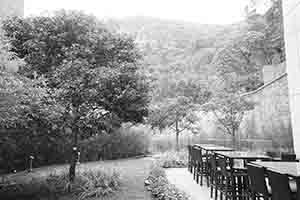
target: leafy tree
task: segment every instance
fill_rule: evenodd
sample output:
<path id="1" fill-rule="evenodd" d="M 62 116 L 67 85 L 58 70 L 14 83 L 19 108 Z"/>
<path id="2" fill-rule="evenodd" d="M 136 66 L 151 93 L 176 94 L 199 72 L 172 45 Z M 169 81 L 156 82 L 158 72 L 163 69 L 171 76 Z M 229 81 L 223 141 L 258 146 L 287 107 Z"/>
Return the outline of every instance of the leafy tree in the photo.
<path id="1" fill-rule="evenodd" d="M 64 108 L 63 115 L 64 123 L 63 125 L 68 133 L 72 133 L 74 137 L 74 147 L 78 148 L 78 140 L 104 131 L 110 133 L 114 129 L 120 127 L 121 122 L 142 122 L 147 113 L 148 95 L 148 84 L 145 78 L 139 72 L 139 61 L 141 57 L 132 39 L 126 36 L 112 33 L 94 17 L 86 15 L 80 12 L 72 11 L 58 11 L 52 16 L 27 18 L 23 19 L 17 18 L 5 22 L 4 26 L 8 36 L 10 37 L 14 52 L 28 63 L 25 67 L 21 69 L 20 73 L 32 78 L 35 76 L 45 76 L 47 80 L 46 83 L 49 88 L 50 93 L 54 95 L 56 101 Z M 75 175 L 76 158 L 77 149 L 75 149 L 71 160 L 70 173 L 70 179 L 74 181 Z"/>
<path id="2" fill-rule="evenodd" d="M 254 108 L 254 104 L 242 97 L 238 94 L 234 93 L 220 92 L 214 96 L 208 103 L 203 105 L 202 108 L 204 111 L 213 113 L 216 119 L 219 126 L 218 127 L 226 133 L 232 136 L 232 143 L 234 148 L 238 147 L 237 146 L 236 136 L 237 136 L 240 125 L 246 112 Z"/>
<path id="3" fill-rule="evenodd" d="M 259 75 L 260 70 L 260 66 L 256 63 L 254 55 L 257 50 L 263 49 L 265 35 L 260 32 L 252 31 L 239 34 L 231 39 L 228 40 L 226 45 L 217 52 L 213 61 L 219 78 L 225 81 L 225 88 L 229 89 L 242 90 L 251 90 L 255 89 L 262 84 Z"/>
<path id="4" fill-rule="evenodd" d="M 272 5 L 269 11 L 267 12 L 266 17 L 266 32 L 265 51 L 269 59 L 269 63 L 267 64 L 272 64 L 274 57 L 275 56 L 279 56 L 279 62 L 284 62 L 286 59 L 285 51 L 284 36 L 283 12 L 282 1 L 282 0 L 273 0 Z"/>
<path id="5" fill-rule="evenodd" d="M 197 75 L 193 77 L 194 76 L 186 75 L 185 78 L 183 74 L 173 73 L 169 75 L 171 76 L 165 78 L 165 82 L 166 86 L 162 87 L 161 89 L 155 88 L 150 108 L 149 107 L 150 113 L 148 119 L 148 121 L 154 129 L 154 126 L 160 130 L 162 130 L 169 127 L 176 134 L 176 138 L 177 150 L 179 146 L 178 144 L 180 133 L 186 130 L 193 131 L 196 123 L 198 121 L 197 108 L 201 105 L 209 100 L 211 93 L 208 89 L 208 87 L 203 81 L 199 80 Z"/>
<path id="6" fill-rule="evenodd" d="M 158 127 L 159 129 L 163 129 L 167 127 L 172 129 L 176 135 L 176 150 L 179 150 L 179 136 L 183 131 L 192 129 L 192 125 L 199 119 L 196 113 L 197 109 L 196 104 L 192 103 L 192 99 L 182 96 L 178 96 L 180 97 L 170 99 L 166 99 L 165 102 L 161 103 L 160 105 L 156 105 L 151 111 L 150 117 L 149 121 L 152 127 Z"/>
<path id="7" fill-rule="evenodd" d="M 63 108 L 58 104 L 56 104 L 55 99 L 50 94 L 45 86 L 45 79 L 41 78 L 29 79 L 17 73 L 18 69 L 24 66 L 24 62 L 13 53 L 10 51 L 11 47 L 8 38 L 5 37 L 1 28 L 0 33 L 0 95 L 0 129 L 1 131 L 0 138 L 1 152 L 0 150 L 1 157 L 0 161 L 3 170 L 11 171 L 10 170 L 20 167 L 23 169 L 25 165 L 25 158 L 34 153 L 39 154 L 42 149 L 40 147 L 45 146 L 44 140 L 50 141 L 48 145 L 52 146 L 51 142 L 60 139 L 59 132 L 60 132 L 59 128 L 62 123 L 62 114 Z M 36 138 L 38 138 L 38 143 L 36 143 Z"/>

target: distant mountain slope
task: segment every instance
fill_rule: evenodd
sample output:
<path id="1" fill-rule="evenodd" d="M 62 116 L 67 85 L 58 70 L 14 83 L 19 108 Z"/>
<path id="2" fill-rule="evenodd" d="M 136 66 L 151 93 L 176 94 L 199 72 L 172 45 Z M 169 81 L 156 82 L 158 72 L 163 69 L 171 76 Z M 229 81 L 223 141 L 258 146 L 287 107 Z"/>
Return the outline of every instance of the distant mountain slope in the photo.
<path id="1" fill-rule="evenodd" d="M 233 30 L 236 31 L 240 25 L 232 25 L 228 26 L 216 25 L 204 25 L 187 22 L 173 21 L 147 17 L 129 17 L 121 19 L 110 19 L 106 21 L 107 26 L 112 30 L 130 35 L 134 37 L 144 56 L 145 72 L 154 79 L 154 86 L 156 90 L 154 95 L 161 95 L 159 91 L 167 91 L 167 93 L 172 93 L 172 89 L 169 89 L 172 84 L 182 81 L 189 81 L 192 79 L 198 81 L 207 82 L 214 77 L 215 71 L 214 66 L 210 65 L 213 58 L 218 47 L 222 46 L 225 37 L 228 37 Z"/>

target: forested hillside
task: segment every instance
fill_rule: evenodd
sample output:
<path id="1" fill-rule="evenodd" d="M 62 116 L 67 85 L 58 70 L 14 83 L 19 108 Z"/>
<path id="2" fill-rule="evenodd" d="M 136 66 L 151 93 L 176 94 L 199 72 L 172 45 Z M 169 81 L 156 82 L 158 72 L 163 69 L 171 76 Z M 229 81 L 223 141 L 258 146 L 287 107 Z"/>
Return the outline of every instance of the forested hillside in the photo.
<path id="1" fill-rule="evenodd" d="M 204 25 L 185 22 L 170 21 L 147 17 L 130 17 L 120 20 L 108 20 L 107 24 L 113 29 L 120 32 L 133 35 L 141 49 L 144 56 L 144 72 L 149 74 L 153 81 L 153 101 L 161 100 L 167 97 L 171 97 L 177 94 L 179 86 L 187 85 L 197 87 L 204 85 L 211 78 L 215 72 L 214 68 L 210 65 L 219 43 L 218 39 L 222 37 L 226 31 L 227 27 L 218 25 Z M 184 88 L 180 86 L 181 90 Z"/>
<path id="2" fill-rule="evenodd" d="M 235 113 L 242 114 L 246 111 L 253 108 L 252 104 L 238 100 L 239 94 L 255 90 L 263 84 L 262 66 L 280 63 L 285 61 L 283 35 L 282 10 L 281 1 L 277 1 L 265 15 L 251 13 L 241 22 L 229 25 L 204 25 L 186 22 L 171 21 L 145 17 L 131 17 L 120 20 L 107 20 L 106 24 L 115 31 L 128 34 L 133 36 L 143 55 L 142 73 L 148 75 L 152 81 L 151 101 L 148 120 L 152 127 L 158 127 L 161 131 L 165 128 L 170 128 L 174 130 L 178 139 L 179 133 L 187 129 L 193 130 L 194 125 L 198 122 L 197 115 L 199 108 L 208 103 L 213 104 L 207 111 L 219 109 L 218 112 L 224 112 L 224 123 L 234 124 L 234 130 L 241 121 L 227 122 L 226 119 L 240 119 Z M 228 118 L 228 113 L 234 109 L 228 110 L 232 105 L 236 105 L 233 115 Z"/>
<path id="3" fill-rule="evenodd" d="M 114 30 L 120 32 L 132 35 L 140 48 L 144 56 L 144 73 L 146 73 L 153 79 L 154 93 L 152 96 L 154 101 L 178 95 L 176 89 L 180 83 L 181 90 L 185 85 L 204 88 L 202 86 L 215 82 L 216 76 L 222 76 L 222 79 L 233 80 L 244 90 L 252 90 L 260 86 L 263 82 L 261 74 L 261 66 L 274 63 L 278 56 L 281 63 L 285 59 L 284 52 L 282 16 L 280 2 L 278 2 L 271 8 L 265 16 L 255 14 L 247 17 L 245 20 L 235 24 L 227 25 L 207 25 L 181 21 L 173 21 L 141 16 L 107 20 L 106 24 Z"/>

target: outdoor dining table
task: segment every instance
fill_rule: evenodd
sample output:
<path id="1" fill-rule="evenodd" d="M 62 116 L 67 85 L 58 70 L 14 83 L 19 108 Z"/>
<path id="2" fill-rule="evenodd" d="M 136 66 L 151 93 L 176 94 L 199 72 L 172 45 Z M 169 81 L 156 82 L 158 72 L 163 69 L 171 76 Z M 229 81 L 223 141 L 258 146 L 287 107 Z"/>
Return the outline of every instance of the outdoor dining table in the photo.
<path id="1" fill-rule="evenodd" d="M 196 146 L 205 151 L 211 152 L 214 151 L 231 151 L 235 150 L 231 148 L 218 145 L 210 144 L 194 144 L 194 146 Z"/>
<path id="2" fill-rule="evenodd" d="M 217 151 L 216 154 L 224 157 L 230 160 L 231 167 L 239 169 L 245 169 L 245 164 L 250 161 L 254 161 L 258 160 L 265 161 L 272 160 L 272 158 L 266 155 L 260 153 L 243 151 Z"/>
<path id="3" fill-rule="evenodd" d="M 233 185 L 237 188 L 234 192 L 233 198 L 234 200 L 238 199 L 235 195 L 245 193 L 248 187 L 248 178 L 246 175 L 246 163 L 251 162 L 249 161 L 264 160 L 262 161 L 268 160 L 272 160 L 272 158 L 263 154 L 255 152 L 239 151 L 217 151 L 215 153 L 217 157 L 222 157 L 226 159 L 228 164 L 229 169 L 232 169 L 235 173 L 236 174 L 234 180 L 233 178 L 234 182 L 231 184 Z"/>
<path id="4" fill-rule="evenodd" d="M 275 162 L 269 161 L 257 161 L 253 162 L 250 162 L 256 165 L 262 166 L 271 171 L 273 171 L 279 173 L 288 175 L 290 177 L 294 178 L 298 180 L 299 179 L 300 181 L 300 162 L 294 162 L 276 161 Z"/>
<path id="5" fill-rule="evenodd" d="M 266 168 L 266 169 L 277 173 L 284 174 L 290 177 L 296 181 L 297 186 L 297 190 L 299 190 L 300 188 L 300 162 L 295 162 L 277 161 L 256 161 L 254 162 L 250 162 L 252 163 Z M 297 196 L 297 200 L 299 200 L 300 198 L 300 196 Z"/>

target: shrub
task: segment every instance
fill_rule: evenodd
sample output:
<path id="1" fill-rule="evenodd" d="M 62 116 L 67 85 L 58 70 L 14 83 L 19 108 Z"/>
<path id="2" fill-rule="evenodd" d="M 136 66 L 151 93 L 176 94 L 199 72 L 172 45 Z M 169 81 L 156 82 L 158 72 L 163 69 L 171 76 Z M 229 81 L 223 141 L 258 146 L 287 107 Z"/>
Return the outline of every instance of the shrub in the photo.
<path id="1" fill-rule="evenodd" d="M 178 152 L 174 151 L 170 151 L 162 153 L 157 155 L 157 159 L 158 165 L 164 168 L 176 168 L 185 167 L 187 166 L 188 158 L 188 152 L 184 150 L 182 150 Z"/>
<path id="2" fill-rule="evenodd" d="M 4 145 L 0 150 L 0 172 L 4 173 L 11 172 L 15 169 L 19 171 L 28 168 L 29 163 L 28 159 L 30 155 L 34 155 L 33 167 L 38 167 L 46 165 L 68 163 L 71 156 L 72 139 L 68 138 L 67 136 L 56 133 L 51 133 L 52 138 L 48 137 L 46 133 L 41 133 L 37 136 L 30 133 L 27 131 L 18 130 L 5 133 L 15 137 L 9 137 L 9 141 L 3 140 L 0 139 L 0 144 Z M 80 162 L 103 160 L 125 158 L 149 154 L 150 139 L 147 130 L 140 127 L 134 127 L 132 128 L 121 128 L 114 133 L 110 134 L 102 134 L 85 140 L 80 143 L 81 157 Z"/>
<path id="3" fill-rule="evenodd" d="M 66 136 L 61 133 L 53 132 L 46 133 L 44 132 L 31 132 L 27 130 L 19 129 L 21 130 L 2 130 L 1 132 L 0 144 L 3 146 L 0 149 L 0 171 L 3 170 L 3 173 L 11 172 L 16 169 L 18 171 L 28 168 L 29 164 L 29 156 L 32 155 L 34 156 L 33 167 L 37 167 L 46 165 L 55 164 L 66 163 L 70 157 L 71 149 L 71 144 L 72 140 Z"/>
<path id="4" fill-rule="evenodd" d="M 148 190 L 150 190 L 154 198 L 160 200 L 170 200 L 174 199 L 179 200 L 188 200 L 188 196 L 173 185 L 169 183 L 169 182 L 164 171 L 161 167 L 157 166 L 155 166 L 150 172 L 149 177 L 146 179 L 149 181 L 150 185 L 148 186 Z"/>
<path id="5" fill-rule="evenodd" d="M 76 177 L 75 181 L 72 183 L 69 182 L 69 177 L 66 169 L 61 173 L 52 173 L 48 176 L 43 178 L 35 178 L 28 182 L 16 185 L 13 187 L 7 187 L 1 188 L 0 193 L 0 197 L 3 198 L 13 199 L 28 196 L 34 198 L 46 196 L 56 198 L 63 195 L 73 195 L 79 199 L 83 199 L 91 197 L 102 197 L 107 196 L 112 194 L 116 191 L 120 189 L 121 183 L 121 177 L 119 172 L 115 170 L 97 169 L 98 170 L 90 171 L 92 170 L 87 171 L 79 172 Z"/>
<path id="6" fill-rule="evenodd" d="M 125 158 L 144 155 L 149 154 L 149 149 L 150 139 L 148 133 L 141 128 L 122 128 L 110 135 L 105 134 L 96 136 L 87 140 L 86 140 L 81 143 L 82 157 L 82 161 L 90 161 L 103 160 Z"/>
<path id="7" fill-rule="evenodd" d="M 174 151 L 176 148 L 176 138 L 175 134 L 169 133 L 166 131 L 162 133 L 164 134 L 158 135 L 156 135 L 151 138 L 151 146 L 150 148 L 151 152 L 156 153 L 166 152 L 170 151 Z M 188 144 L 195 143 L 200 143 L 201 141 L 199 135 L 184 133 L 185 134 L 181 134 L 179 138 L 179 145 L 180 149 L 186 149 L 186 147 Z"/>

